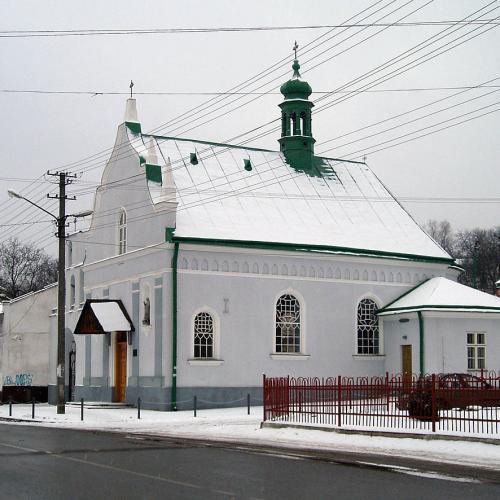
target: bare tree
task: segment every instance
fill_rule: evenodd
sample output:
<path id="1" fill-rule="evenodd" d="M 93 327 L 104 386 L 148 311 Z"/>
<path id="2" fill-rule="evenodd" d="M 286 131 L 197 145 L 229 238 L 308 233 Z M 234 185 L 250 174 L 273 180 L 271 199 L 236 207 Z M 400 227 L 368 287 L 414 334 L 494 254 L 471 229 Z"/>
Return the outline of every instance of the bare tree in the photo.
<path id="1" fill-rule="evenodd" d="M 488 293 L 495 293 L 495 283 L 498 279 L 500 274 L 500 226 L 487 230 L 478 228 L 471 230 L 466 230 L 458 232 L 456 236 L 456 244 L 457 256 L 460 260 L 461 266 L 466 270 L 459 278 L 460 282 L 484 291 Z"/>
<path id="2" fill-rule="evenodd" d="M 425 231 L 445 250 L 452 256 L 455 254 L 454 241 L 454 236 L 451 225 L 447 220 L 438 221 L 436 220 L 429 220 L 424 226 Z"/>
<path id="3" fill-rule="evenodd" d="M 14 298 L 26 293 L 40 289 L 49 284 L 57 281 L 57 260 L 51 257 L 42 250 L 31 244 L 23 244 L 16 238 L 11 238 L 0 245 L 0 287 L 5 294 L 10 298 Z"/>

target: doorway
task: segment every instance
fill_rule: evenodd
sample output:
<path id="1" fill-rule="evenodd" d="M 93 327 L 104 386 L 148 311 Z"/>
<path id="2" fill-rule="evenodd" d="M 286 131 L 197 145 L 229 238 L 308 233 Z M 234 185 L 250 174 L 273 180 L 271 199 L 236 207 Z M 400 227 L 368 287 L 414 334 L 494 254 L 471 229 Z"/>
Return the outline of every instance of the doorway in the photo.
<path id="1" fill-rule="evenodd" d="M 402 373 L 403 391 L 406 393 L 410 391 L 412 384 L 412 345 L 402 345 L 401 348 L 402 369 Z"/>
<path id="2" fill-rule="evenodd" d="M 115 402 L 125 402 L 125 393 L 127 378 L 127 339 L 126 332 L 116 332 L 115 357 Z"/>
<path id="3" fill-rule="evenodd" d="M 402 355 L 402 372 L 403 376 L 408 377 L 412 377 L 412 345 L 401 345 Z"/>

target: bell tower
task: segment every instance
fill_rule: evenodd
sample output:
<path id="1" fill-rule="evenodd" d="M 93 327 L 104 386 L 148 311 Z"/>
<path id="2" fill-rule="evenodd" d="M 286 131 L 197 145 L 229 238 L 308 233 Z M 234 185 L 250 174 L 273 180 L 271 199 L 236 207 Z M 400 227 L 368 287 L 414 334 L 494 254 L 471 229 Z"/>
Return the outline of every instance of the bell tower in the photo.
<path id="1" fill-rule="evenodd" d="M 298 46 L 296 42 L 294 46 L 295 54 L 295 58 L 292 66 L 293 72 L 293 77 L 281 86 L 280 91 L 284 97 L 283 103 L 279 104 L 281 111 L 281 119 L 282 125 L 281 136 L 278 141 L 280 145 L 280 150 L 284 155 L 288 163 L 293 167 L 299 170 L 307 170 L 312 169 L 314 153 L 314 146 L 315 140 L 312 135 L 311 118 L 313 103 L 308 99 L 312 92 L 311 86 L 306 81 L 302 80 L 299 70 L 300 66 L 297 57 L 297 52 Z"/>

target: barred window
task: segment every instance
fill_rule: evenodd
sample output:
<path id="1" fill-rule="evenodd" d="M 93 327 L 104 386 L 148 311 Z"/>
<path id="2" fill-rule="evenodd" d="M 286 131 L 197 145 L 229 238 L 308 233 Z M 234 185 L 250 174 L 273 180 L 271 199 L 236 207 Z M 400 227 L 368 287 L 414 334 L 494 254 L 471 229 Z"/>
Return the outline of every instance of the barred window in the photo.
<path id="1" fill-rule="evenodd" d="M 358 303 L 357 318 L 357 354 L 365 354 L 376 355 L 380 353 L 380 349 L 379 344 L 380 340 L 379 331 L 379 323 L 377 313 L 378 308 L 375 302 L 369 299 L 363 299 Z"/>
<path id="2" fill-rule="evenodd" d="M 467 364 L 469 370 L 480 370 L 486 368 L 486 350 L 485 333 L 479 332 L 474 332 L 472 333 L 467 333 Z"/>
<path id="3" fill-rule="evenodd" d="M 118 245 L 119 249 L 119 255 L 126 253 L 127 241 L 127 217 L 126 213 L 123 208 L 120 213 L 119 219 L 119 223 L 118 227 L 119 233 L 118 235 L 119 239 Z"/>
<path id="4" fill-rule="evenodd" d="M 284 294 L 278 300 L 276 306 L 276 326 L 275 349 L 275 353 L 301 353 L 301 329 L 300 304 L 295 296 L 288 294 Z"/>
<path id="5" fill-rule="evenodd" d="M 194 322 L 194 358 L 200 358 L 202 359 L 214 357 L 214 323 L 213 318 L 208 312 L 201 312 L 196 315 Z"/>

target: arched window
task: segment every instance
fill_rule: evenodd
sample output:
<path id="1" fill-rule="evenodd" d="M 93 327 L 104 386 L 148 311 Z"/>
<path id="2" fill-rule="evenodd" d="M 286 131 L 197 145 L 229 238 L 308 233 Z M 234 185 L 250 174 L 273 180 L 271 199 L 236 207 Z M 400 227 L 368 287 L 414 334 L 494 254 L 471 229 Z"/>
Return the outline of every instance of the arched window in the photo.
<path id="1" fill-rule="evenodd" d="M 194 323 L 194 358 L 202 359 L 213 358 L 214 356 L 214 321 L 212 315 L 207 312 L 200 312 L 195 316 Z"/>
<path id="2" fill-rule="evenodd" d="M 379 321 L 377 314 L 378 307 L 374 301 L 370 299 L 363 299 L 358 303 L 357 316 L 357 354 L 379 355 L 380 351 Z"/>
<path id="3" fill-rule="evenodd" d="M 307 127 L 306 123 L 306 114 L 305 112 L 301 112 L 300 117 L 301 125 L 301 129 L 302 135 L 308 135 Z"/>
<path id="4" fill-rule="evenodd" d="M 297 127 L 300 126 L 298 121 L 297 116 L 295 112 L 294 112 L 291 114 L 292 130 L 290 135 L 300 135 L 300 132 L 297 131 Z"/>
<path id="5" fill-rule="evenodd" d="M 126 213 L 123 208 L 120 213 L 119 220 L 118 230 L 119 248 L 119 255 L 126 253 L 127 241 L 127 217 Z"/>
<path id="6" fill-rule="evenodd" d="M 290 294 L 284 294 L 277 300 L 276 307 L 276 325 L 275 348 L 275 353 L 301 353 L 301 327 L 300 304 L 297 298 Z"/>
<path id="7" fill-rule="evenodd" d="M 76 297 L 76 290 L 75 277 L 73 274 L 70 279 L 70 306 L 72 309 L 75 305 Z"/>

